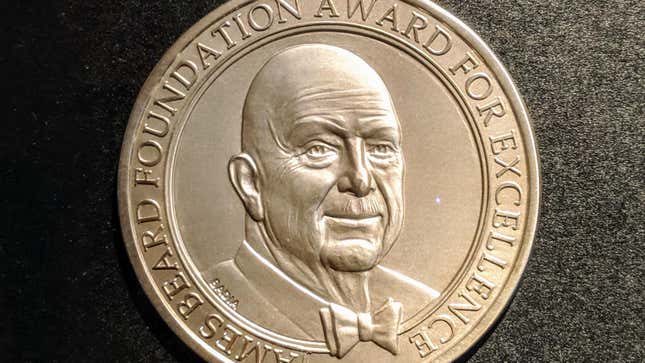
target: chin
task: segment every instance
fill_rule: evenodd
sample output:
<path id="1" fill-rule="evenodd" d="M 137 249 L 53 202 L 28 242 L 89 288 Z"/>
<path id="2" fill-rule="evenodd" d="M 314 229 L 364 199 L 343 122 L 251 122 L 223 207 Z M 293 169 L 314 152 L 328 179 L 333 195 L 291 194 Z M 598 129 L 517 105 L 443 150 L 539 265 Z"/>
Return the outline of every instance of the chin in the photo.
<path id="1" fill-rule="evenodd" d="M 338 241 L 328 241 L 321 251 L 321 261 L 323 265 L 340 272 L 364 272 L 372 269 L 377 265 L 381 251 L 381 243 L 376 243 L 362 239 L 347 239 Z"/>

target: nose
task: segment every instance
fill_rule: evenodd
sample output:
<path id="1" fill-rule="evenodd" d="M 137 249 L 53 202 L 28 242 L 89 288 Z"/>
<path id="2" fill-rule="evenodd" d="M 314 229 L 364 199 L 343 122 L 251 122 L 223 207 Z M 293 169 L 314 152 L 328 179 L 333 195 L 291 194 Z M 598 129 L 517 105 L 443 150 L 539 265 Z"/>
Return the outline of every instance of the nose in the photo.
<path id="1" fill-rule="evenodd" d="M 368 169 L 367 161 L 363 141 L 359 139 L 347 140 L 347 155 L 344 173 L 342 174 L 337 183 L 339 192 L 344 193 L 351 193 L 358 197 L 363 197 L 368 195 L 373 189 L 371 172 Z"/>

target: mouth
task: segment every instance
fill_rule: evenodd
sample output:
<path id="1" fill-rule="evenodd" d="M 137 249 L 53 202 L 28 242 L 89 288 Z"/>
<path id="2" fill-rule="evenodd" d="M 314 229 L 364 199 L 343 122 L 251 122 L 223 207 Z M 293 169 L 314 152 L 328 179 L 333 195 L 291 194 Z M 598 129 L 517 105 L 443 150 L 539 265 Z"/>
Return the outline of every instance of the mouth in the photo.
<path id="1" fill-rule="evenodd" d="M 337 216 L 325 215 L 325 219 L 327 219 L 332 224 L 336 225 L 340 227 L 351 228 L 357 228 L 368 227 L 376 225 L 380 223 L 382 217 L 380 215 L 372 216 Z"/>
<path id="2" fill-rule="evenodd" d="M 384 228 L 383 223 L 383 217 L 379 215 L 366 216 L 361 214 L 346 214 L 342 216 L 331 216 L 327 214 L 323 217 L 324 242 L 321 252 L 321 260 L 334 270 L 348 272 L 359 272 L 366 271 L 374 267 L 382 250 L 382 241 Z"/>

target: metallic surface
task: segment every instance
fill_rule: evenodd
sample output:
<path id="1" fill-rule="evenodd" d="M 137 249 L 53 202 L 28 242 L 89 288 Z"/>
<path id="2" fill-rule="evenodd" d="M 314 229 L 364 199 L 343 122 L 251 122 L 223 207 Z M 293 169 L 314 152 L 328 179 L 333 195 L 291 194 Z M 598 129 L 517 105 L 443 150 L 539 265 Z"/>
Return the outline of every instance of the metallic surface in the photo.
<path id="1" fill-rule="evenodd" d="M 272 361 L 282 358 L 295 362 L 344 361 L 400 362 L 456 359 L 489 329 L 509 302 L 529 256 L 537 218 L 540 188 L 535 142 L 525 108 L 506 71 L 477 36 L 456 19 L 432 3 L 421 1 L 293 1 L 233 1 L 215 10 L 183 35 L 162 59 L 145 84 L 132 113 L 122 152 L 119 193 L 122 227 L 130 258 L 146 293 L 173 330 L 205 359 L 213 361 Z"/>

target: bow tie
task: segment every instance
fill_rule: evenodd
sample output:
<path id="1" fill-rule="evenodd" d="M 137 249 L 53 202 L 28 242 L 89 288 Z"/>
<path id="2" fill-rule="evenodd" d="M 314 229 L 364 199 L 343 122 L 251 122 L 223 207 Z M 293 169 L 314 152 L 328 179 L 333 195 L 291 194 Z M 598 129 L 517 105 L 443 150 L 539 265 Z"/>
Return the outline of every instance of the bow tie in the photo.
<path id="1" fill-rule="evenodd" d="M 348 352 L 360 341 L 371 341 L 394 354 L 398 354 L 398 329 L 401 318 L 402 304 L 390 298 L 385 304 L 373 313 L 356 313 L 342 306 L 332 303 L 327 307 L 321 309 L 320 313 L 327 345 L 331 355 L 341 358 Z"/>

